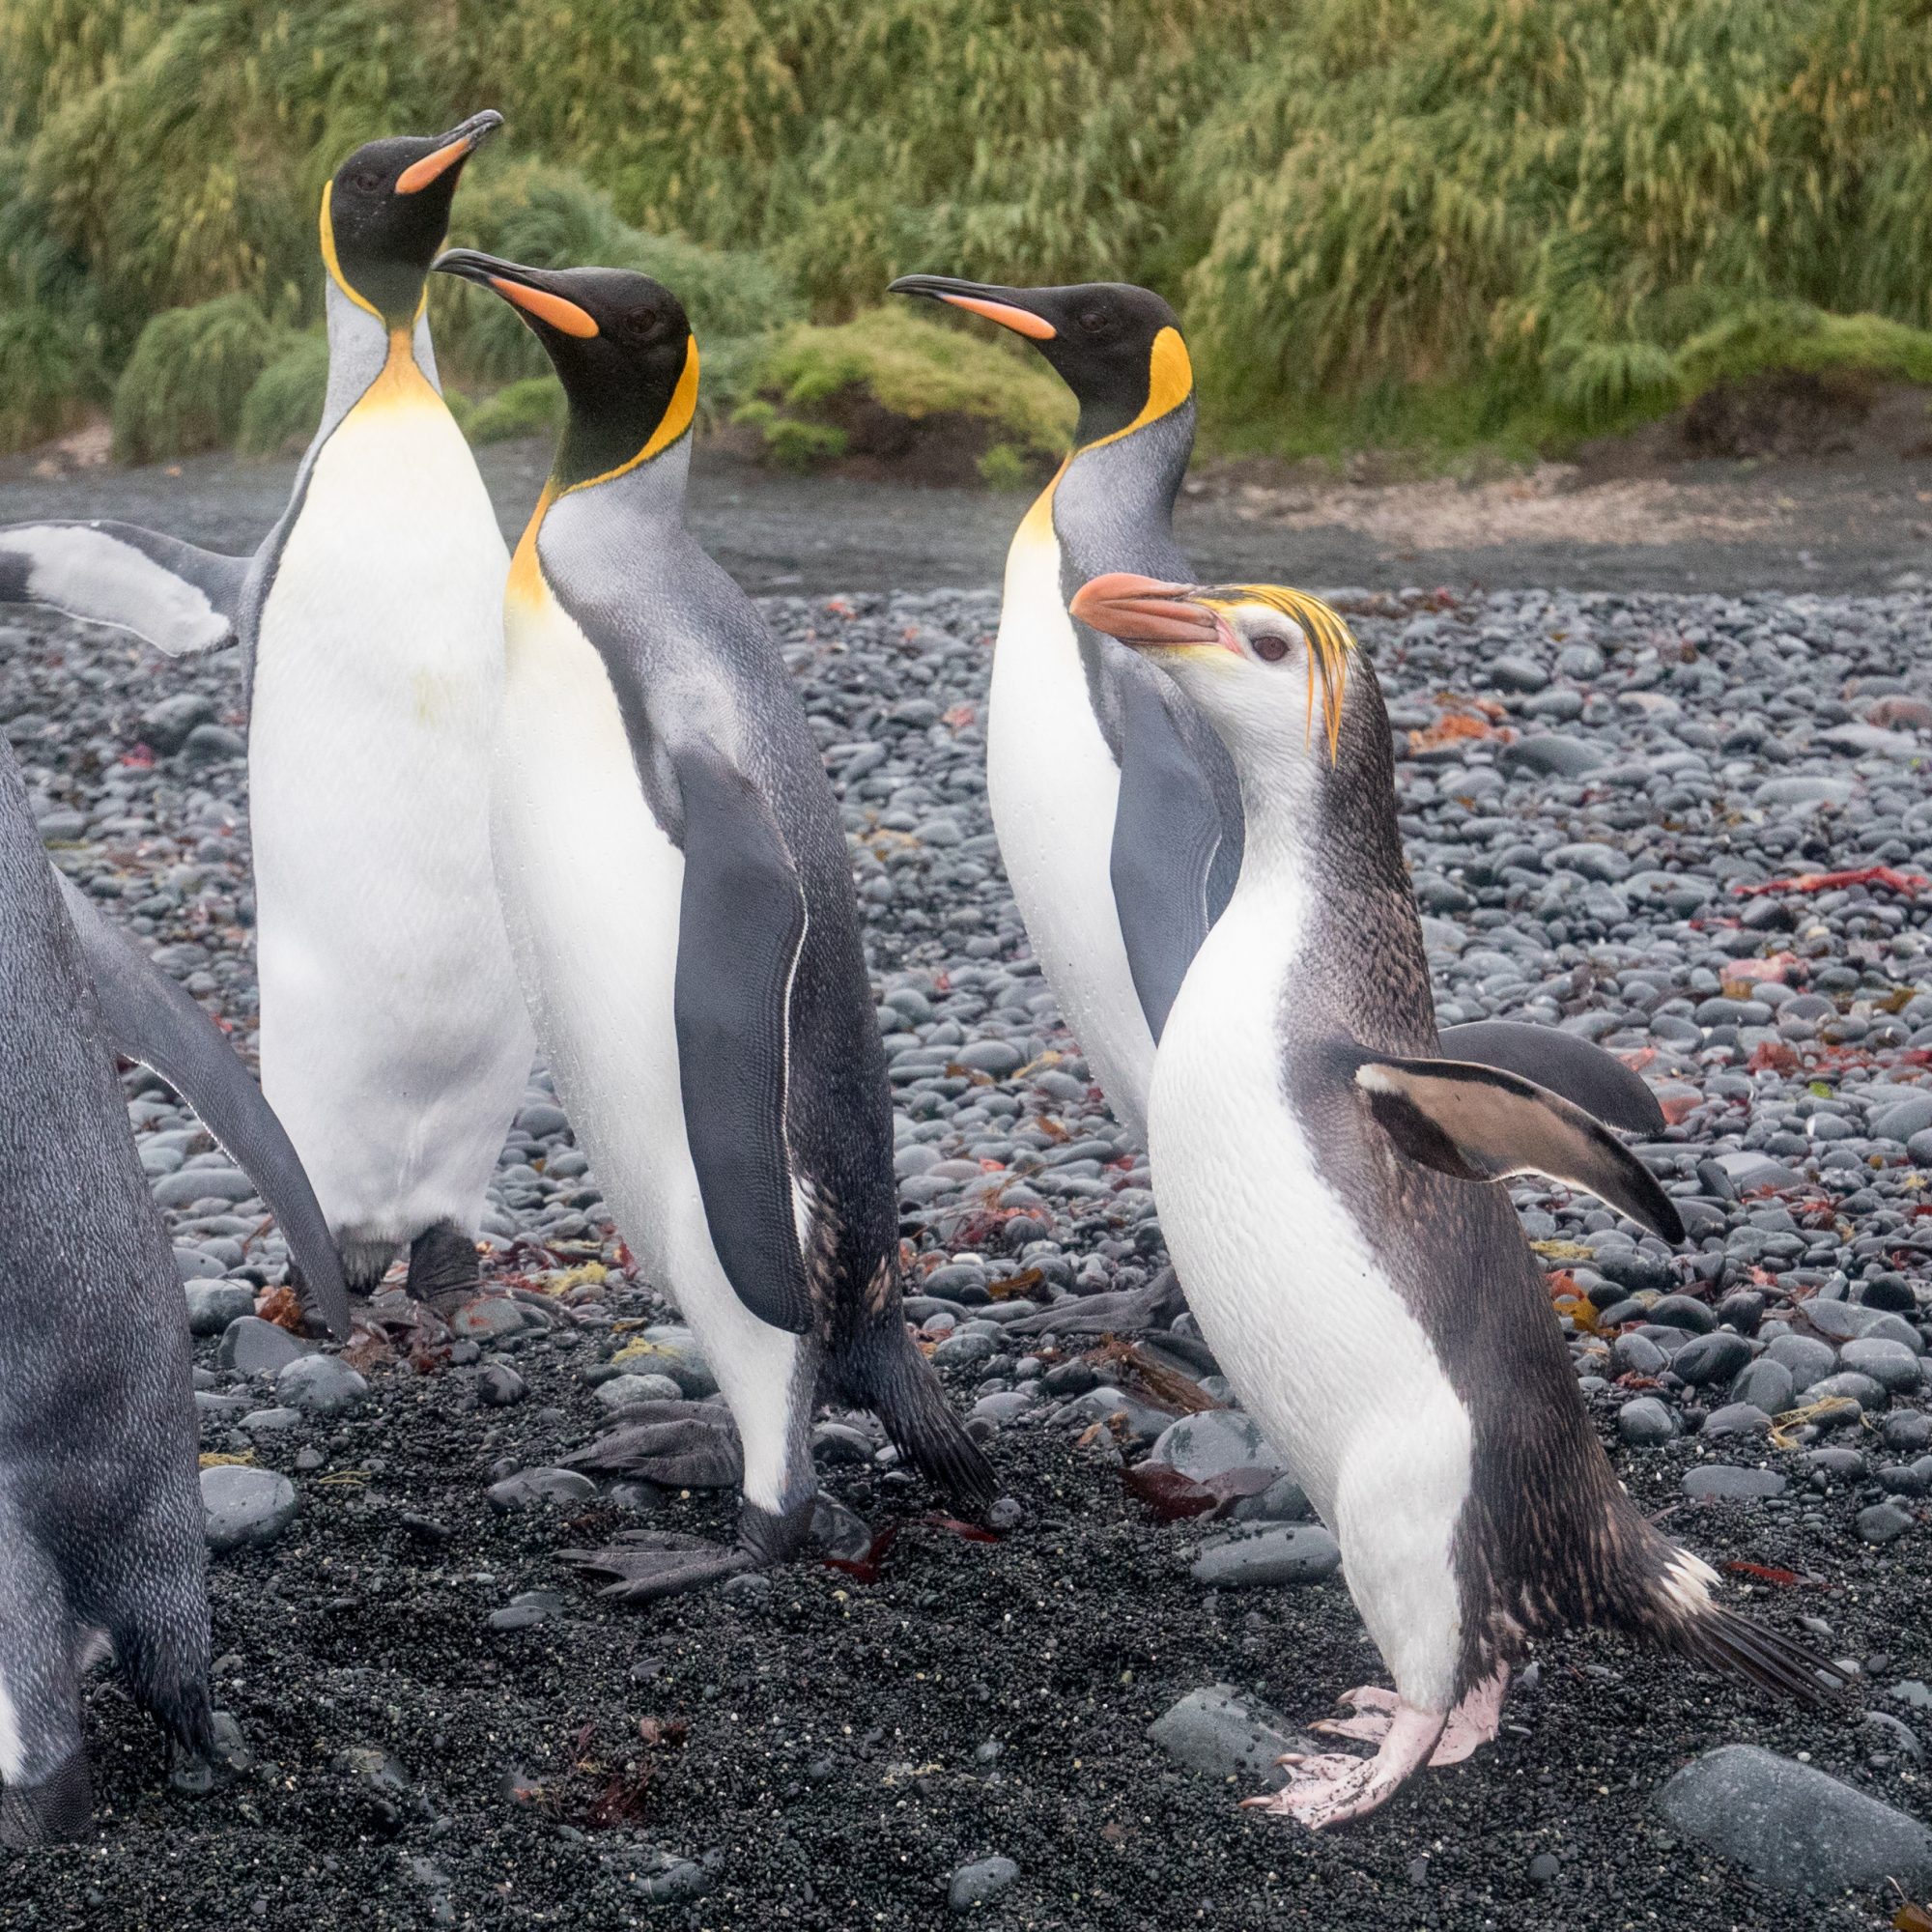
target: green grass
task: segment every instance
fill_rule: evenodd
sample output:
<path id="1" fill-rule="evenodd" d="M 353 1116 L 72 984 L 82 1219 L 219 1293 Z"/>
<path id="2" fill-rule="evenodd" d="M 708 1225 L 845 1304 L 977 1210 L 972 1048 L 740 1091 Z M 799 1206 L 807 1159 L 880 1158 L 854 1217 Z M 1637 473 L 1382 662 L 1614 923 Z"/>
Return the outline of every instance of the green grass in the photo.
<path id="1" fill-rule="evenodd" d="M 115 385 L 113 400 L 113 449 L 120 462 L 143 463 L 227 444 L 236 439 L 246 400 L 257 382 L 288 346 L 287 331 L 273 327 L 252 298 L 232 294 L 193 307 L 163 312 L 146 326 Z"/>
<path id="2" fill-rule="evenodd" d="M 246 392 L 240 413 L 236 441 L 241 453 L 265 457 L 300 451 L 314 436 L 322 418 L 327 384 L 328 356 L 327 338 L 318 330 L 304 331 L 273 361 L 265 367 Z"/>
<path id="3" fill-rule="evenodd" d="M 475 406 L 464 426 L 471 441 L 479 444 L 535 435 L 555 435 L 564 421 L 565 407 L 562 389 L 553 373 L 519 379 Z"/>
<path id="4" fill-rule="evenodd" d="M 1932 17 L 1919 0 L 699 0 L 675 8 L 599 0 L 404 10 L 385 0 L 0 0 L 0 443 L 16 443 L 65 420 L 128 366 L 154 317 L 233 296 L 270 325 L 311 326 L 321 314 L 313 222 L 321 185 L 349 147 L 378 132 L 435 129 L 486 103 L 509 115 L 509 131 L 470 166 L 452 238 L 532 263 L 596 261 L 651 271 L 684 296 L 705 348 L 709 408 L 740 408 L 782 355 L 837 360 L 841 344 L 797 348 L 797 325 L 862 327 L 893 273 L 929 269 L 1019 283 L 1111 277 L 1157 286 L 1182 308 L 1203 387 L 1204 438 L 1215 447 L 1530 448 L 1626 425 L 1763 367 L 1851 367 L 1918 380 L 1932 324 Z M 495 389 L 543 374 L 536 345 L 487 294 L 440 284 L 432 299 L 442 358 L 458 381 Z M 237 412 L 185 404 L 162 441 Z M 861 357 L 897 383 L 897 350 L 876 342 Z M 913 372 L 952 394 L 952 373 L 929 355 Z M 1024 459 L 1037 446 L 1030 427 L 1004 437 Z M 140 389 L 162 385 L 150 344 Z"/>

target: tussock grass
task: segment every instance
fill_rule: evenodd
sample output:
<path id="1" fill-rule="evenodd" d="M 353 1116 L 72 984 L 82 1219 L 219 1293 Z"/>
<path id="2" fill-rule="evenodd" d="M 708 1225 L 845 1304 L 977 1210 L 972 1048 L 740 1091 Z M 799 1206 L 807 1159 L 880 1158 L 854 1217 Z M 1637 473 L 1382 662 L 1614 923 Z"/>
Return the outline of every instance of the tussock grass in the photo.
<path id="1" fill-rule="evenodd" d="M 265 457 L 300 451 L 314 436 L 322 417 L 327 385 L 328 355 L 326 336 L 315 329 L 298 335 L 282 354 L 265 367 L 246 392 L 240 413 L 236 441 L 242 454 Z"/>
<path id="2" fill-rule="evenodd" d="M 236 293 L 193 307 L 163 312 L 147 325 L 115 386 L 113 402 L 113 448 L 118 461 L 141 463 L 227 444 L 235 440 L 251 388 L 288 347 L 288 332 L 271 325 L 252 298 Z"/>
<path id="3" fill-rule="evenodd" d="M 742 404 L 774 330 L 861 317 L 895 272 L 932 269 L 1016 282 L 1115 277 L 1149 282 L 1181 302 L 1195 350 L 1210 440 L 1312 449 L 1358 439 L 1523 446 L 1631 422 L 1755 366 L 1921 369 L 1932 317 L 1932 30 L 1920 0 L 724 0 L 642 9 L 633 0 L 531 0 L 399 10 L 388 0 L 0 0 L 0 309 L 54 314 L 73 348 L 72 391 L 127 363 L 152 316 L 234 295 L 293 325 L 320 315 L 313 213 L 322 183 L 349 147 L 378 132 L 431 131 L 486 103 L 507 112 L 510 134 L 478 156 L 457 203 L 457 239 L 529 262 L 599 261 L 651 271 L 685 297 L 706 349 L 708 389 Z M 487 295 L 440 286 L 434 298 L 444 359 L 458 379 L 495 387 L 543 374 L 535 346 Z M 16 440 L 48 416 L 57 352 L 40 326 L 0 363 L 0 433 Z"/>

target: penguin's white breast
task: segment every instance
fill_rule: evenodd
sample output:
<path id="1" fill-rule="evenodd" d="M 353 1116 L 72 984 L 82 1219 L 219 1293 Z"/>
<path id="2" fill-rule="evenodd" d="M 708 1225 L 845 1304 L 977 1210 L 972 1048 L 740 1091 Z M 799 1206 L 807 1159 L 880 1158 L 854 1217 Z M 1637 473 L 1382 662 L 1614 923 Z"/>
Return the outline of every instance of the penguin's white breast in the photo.
<path id="1" fill-rule="evenodd" d="M 596 648 L 540 581 L 511 594 L 507 610 L 506 686 L 493 808 L 495 865 L 512 945 L 539 1038 L 578 1133 L 631 1241 L 661 1273 L 675 1277 L 693 1264 L 683 1250 L 701 1237 L 708 1252 L 683 1116 L 673 1005 L 684 857 L 650 813 L 613 689 Z"/>
<path id="2" fill-rule="evenodd" d="M 1037 958 L 1117 1116 L 1136 1133 L 1144 1132 L 1154 1043 L 1134 988 L 1111 882 L 1109 863 L 1122 776 L 1094 715 L 1073 626 L 1062 600 L 1059 546 L 1048 521 L 1035 511 L 1009 550 L 989 701 L 988 793 L 1003 862 Z"/>
<path id="3" fill-rule="evenodd" d="M 1164 1032 L 1151 1097 L 1151 1156 L 1162 1229 L 1191 1307 L 1244 1406 L 1282 1453 L 1341 1543 L 1350 1589 L 1406 1692 L 1445 1693 L 1461 1613 L 1449 1545 L 1470 1483 L 1470 1421 L 1434 1346 L 1350 1209 L 1320 1174 L 1305 1131 L 1285 1097 L 1277 1030 L 1282 992 L 1293 972 L 1320 970 L 1299 960 L 1302 902 L 1298 884 L 1253 889 L 1246 879 L 1192 964 Z"/>
<path id="4" fill-rule="evenodd" d="M 249 742 L 252 832 L 257 891 L 265 1081 L 335 1222 L 391 1233 L 396 1205 L 420 1184 L 423 1214 L 473 1212 L 528 1066 L 528 1036 L 491 882 L 488 840 L 489 751 L 502 686 L 501 596 L 508 556 L 470 452 L 441 401 L 405 357 L 398 359 L 319 450 L 299 512 L 277 560 L 258 632 Z"/>

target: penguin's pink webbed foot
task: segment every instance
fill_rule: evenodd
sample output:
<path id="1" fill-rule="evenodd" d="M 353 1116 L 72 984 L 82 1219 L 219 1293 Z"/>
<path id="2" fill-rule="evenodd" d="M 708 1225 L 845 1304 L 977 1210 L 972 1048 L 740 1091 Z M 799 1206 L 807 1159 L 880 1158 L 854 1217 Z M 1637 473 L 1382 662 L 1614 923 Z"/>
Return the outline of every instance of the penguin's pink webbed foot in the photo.
<path id="1" fill-rule="evenodd" d="M 1291 1782 L 1273 1795 L 1244 1801 L 1244 1807 L 1292 1816 L 1315 1832 L 1366 1815 L 1382 1805 L 1429 1758 L 1446 1726 L 1447 1713 L 1422 1711 L 1399 1701 L 1376 1755 L 1368 1760 L 1338 1754 L 1309 1757 L 1289 1753 L 1277 1761 L 1291 1771 Z"/>
<path id="2" fill-rule="evenodd" d="M 1441 1738 L 1428 1761 L 1436 1768 L 1463 1762 L 1496 1736 L 1509 1681 L 1508 1669 L 1501 1669 L 1471 1690 L 1450 1714 Z M 1401 1701 L 1395 1692 L 1381 1687 L 1364 1686 L 1343 1692 L 1339 1700 L 1354 1713 L 1348 1718 L 1317 1720 L 1308 1728 L 1320 1734 L 1379 1744 L 1387 1734 Z"/>

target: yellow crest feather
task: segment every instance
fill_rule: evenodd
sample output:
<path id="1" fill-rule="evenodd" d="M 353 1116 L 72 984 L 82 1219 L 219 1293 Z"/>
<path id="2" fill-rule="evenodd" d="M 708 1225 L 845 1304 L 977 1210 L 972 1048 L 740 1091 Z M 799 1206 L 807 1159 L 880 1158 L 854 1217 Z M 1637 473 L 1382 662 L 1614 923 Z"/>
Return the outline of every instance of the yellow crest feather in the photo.
<path id="1" fill-rule="evenodd" d="M 1359 648 L 1343 617 L 1321 600 L 1292 588 L 1266 584 L 1230 585 L 1228 595 L 1209 600 L 1224 611 L 1241 603 L 1261 603 L 1283 613 L 1294 621 L 1308 642 L 1309 729 L 1311 735 L 1316 704 L 1316 680 L 1319 673 L 1321 685 L 1321 700 L 1331 764 L 1337 762 L 1342 713 L 1350 658 Z"/>

